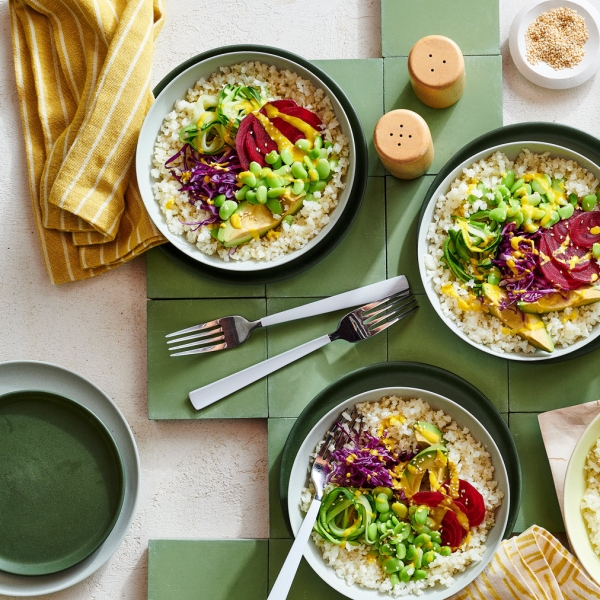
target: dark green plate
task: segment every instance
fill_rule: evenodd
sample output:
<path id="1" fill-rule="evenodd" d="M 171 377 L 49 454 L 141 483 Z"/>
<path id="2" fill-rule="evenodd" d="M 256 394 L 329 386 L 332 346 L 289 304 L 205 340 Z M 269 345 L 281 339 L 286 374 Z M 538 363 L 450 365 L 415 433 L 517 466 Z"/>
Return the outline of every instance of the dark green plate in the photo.
<path id="1" fill-rule="evenodd" d="M 356 170 L 351 192 L 343 212 L 331 230 L 317 245 L 298 257 L 282 265 L 259 271 L 226 271 L 198 262 L 168 243 L 159 247 L 173 258 L 205 276 L 218 281 L 235 284 L 266 284 L 282 280 L 303 272 L 316 264 L 328 255 L 341 241 L 351 226 L 359 211 L 367 184 L 368 166 L 367 146 L 360 121 L 353 106 L 339 86 L 320 68 L 298 55 L 281 49 L 267 46 L 245 44 L 220 47 L 192 57 L 174 69 L 162 79 L 153 91 L 155 98 L 174 79 L 189 67 L 212 57 L 234 52 L 263 52 L 275 55 L 295 62 L 311 72 L 328 86 L 342 106 L 349 120 L 355 144 Z"/>
<path id="2" fill-rule="evenodd" d="M 40 391 L 19 391 L 0 396 L 0 570 L 17 575 L 44 575 L 67 569 L 91 555 L 107 538 L 119 516 L 124 494 L 124 473 L 120 456 L 111 435 L 95 415 L 78 403 L 58 395 Z"/>
<path id="3" fill-rule="evenodd" d="M 419 228 L 426 208 L 434 192 L 442 182 L 456 167 L 476 154 L 494 146 L 514 142 L 527 141 L 552 143 L 572 150 L 584 156 L 596 164 L 600 164 L 600 140 L 582 131 L 565 125 L 543 122 L 530 122 L 514 124 L 496 129 L 482 135 L 463 147 L 445 164 L 433 181 L 425 196 L 419 216 Z M 600 348 L 600 336 L 578 350 L 558 358 L 545 360 L 544 364 L 560 362 L 573 359 Z"/>
<path id="4" fill-rule="evenodd" d="M 431 365 L 411 362 L 389 362 L 374 365 L 359 369 L 341 378 L 326 388 L 315 397 L 299 416 L 290 432 L 282 453 L 279 490 L 281 507 L 288 530 L 293 537 L 289 520 L 287 495 L 290 473 L 299 448 L 314 425 L 330 410 L 342 402 L 358 394 L 375 389 L 394 386 L 419 388 L 440 394 L 459 404 L 473 415 L 488 431 L 494 440 L 503 458 L 508 476 L 511 500 L 507 524 L 504 534 L 505 538 L 510 536 L 518 515 L 521 493 L 521 471 L 519 459 L 514 441 L 506 423 L 491 401 L 476 388 L 465 380 L 450 372 Z"/>

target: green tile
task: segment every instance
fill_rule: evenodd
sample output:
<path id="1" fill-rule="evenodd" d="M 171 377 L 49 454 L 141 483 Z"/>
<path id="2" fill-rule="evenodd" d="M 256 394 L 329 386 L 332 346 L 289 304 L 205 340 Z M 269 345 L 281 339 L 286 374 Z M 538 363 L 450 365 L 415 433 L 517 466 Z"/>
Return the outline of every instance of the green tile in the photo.
<path id="1" fill-rule="evenodd" d="M 523 485 L 520 510 L 514 532 L 522 532 L 535 523 L 551 532 L 564 532 L 564 527 L 549 465 L 538 422 L 537 414 L 531 413 L 511 413 L 509 419 L 509 427 L 514 437 L 521 463 Z"/>
<path id="2" fill-rule="evenodd" d="M 410 84 L 407 67 L 407 58 L 385 58 L 384 63 L 384 98 L 385 112 L 401 108 L 415 111 L 425 119 L 431 131 L 435 152 L 435 159 L 428 173 L 435 174 L 462 147 L 485 132 L 502 126 L 502 64 L 500 56 L 474 56 L 465 58 L 466 78 L 466 86 L 464 94 L 456 104 L 444 109 L 435 109 L 427 107 L 417 99 Z"/>
<path id="3" fill-rule="evenodd" d="M 499 54 L 499 0 L 381 0 L 382 56 L 407 56 L 414 43 L 424 36 L 435 34 L 444 35 L 451 38 L 458 44 L 465 55 L 478 55 Z"/>
<path id="4" fill-rule="evenodd" d="M 386 338 L 387 333 L 384 332 L 369 339 L 353 344 L 342 341 L 333 342 L 269 376 L 268 381 L 269 417 L 297 417 L 305 407 L 322 389 L 342 376 L 361 367 L 385 361 L 387 357 Z M 335 330 L 340 318 L 349 311 L 343 310 L 269 328 L 267 343 L 269 358 Z M 306 303 L 306 299 L 268 299 L 267 308 L 269 314 L 279 312 Z"/>
<path id="5" fill-rule="evenodd" d="M 317 575 L 303 557 L 286 600 L 346 600 L 346 597 L 334 590 Z M 269 590 L 273 586 L 291 546 L 291 540 L 275 540 L 271 539 L 269 542 Z"/>
<path id="6" fill-rule="evenodd" d="M 170 358 L 164 336 L 168 333 L 223 316 L 239 314 L 251 320 L 259 319 L 265 315 L 266 303 L 265 299 L 247 299 L 242 302 L 238 300 L 152 300 L 148 302 L 148 410 L 150 419 L 242 418 L 267 417 L 267 393 L 266 380 L 261 380 L 199 412 L 193 408 L 188 397 L 189 392 L 258 362 L 266 358 L 266 339 L 264 330 L 255 331 L 247 342 L 238 348 L 212 353 Z"/>
<path id="7" fill-rule="evenodd" d="M 337 82 L 347 96 L 359 116 L 368 147 L 369 161 L 369 175 L 384 175 L 384 169 L 378 156 L 373 143 L 373 132 L 376 124 L 383 113 L 383 60 L 379 58 L 373 59 L 353 59 L 321 60 L 313 61 Z"/>
<path id="8" fill-rule="evenodd" d="M 465 342 L 450 330 L 437 315 L 426 296 L 419 295 L 419 309 L 410 315 L 394 329 L 390 329 L 388 336 L 388 361 L 405 360 L 427 363 L 440 367 L 461 376 L 475 386 L 492 401 L 499 411 L 508 412 L 508 369 L 506 360 L 494 357 L 473 347 Z"/>
<path id="9" fill-rule="evenodd" d="M 516 412 L 548 411 L 600 399 L 600 372 L 598 368 L 598 360 L 600 356 L 600 350 L 596 350 L 583 356 L 554 364 L 549 364 L 542 362 L 531 364 L 519 362 L 511 362 L 509 370 L 510 392 L 510 410 Z"/>
<path id="10" fill-rule="evenodd" d="M 159 299 L 174 298 L 213 298 L 236 297 L 264 297 L 266 288 L 262 285 L 235 285 L 218 282 L 205 277 L 191 267 L 173 258 L 161 248 L 157 247 L 145 253 L 146 261 L 147 297 Z"/>
<path id="11" fill-rule="evenodd" d="M 425 194 L 434 180 L 434 176 L 426 176 L 410 181 L 405 181 L 390 176 L 386 178 L 386 216 L 387 238 L 387 267 L 388 277 L 404 274 L 408 279 L 413 293 L 425 293 L 418 269 L 416 248 L 417 244 L 418 218 Z"/>
<path id="12" fill-rule="evenodd" d="M 292 418 L 268 418 L 268 454 L 269 476 L 269 530 L 271 539 L 282 538 L 289 538 L 289 534 L 285 524 L 281 509 L 279 495 L 279 480 L 281 461 L 281 455 L 290 431 L 296 420 Z"/>
<path id="13" fill-rule="evenodd" d="M 267 285 L 267 297 L 305 297 L 328 296 L 386 279 L 385 236 L 385 198 L 383 177 L 369 177 L 362 206 L 354 223 L 340 244 L 326 257 L 319 263 L 310 269 L 290 279 Z"/>
<path id="14" fill-rule="evenodd" d="M 269 565 L 269 549 L 267 540 L 150 540 L 148 554 L 148 600 L 196 600 L 203 598 L 214 600 L 266 600 Z"/>

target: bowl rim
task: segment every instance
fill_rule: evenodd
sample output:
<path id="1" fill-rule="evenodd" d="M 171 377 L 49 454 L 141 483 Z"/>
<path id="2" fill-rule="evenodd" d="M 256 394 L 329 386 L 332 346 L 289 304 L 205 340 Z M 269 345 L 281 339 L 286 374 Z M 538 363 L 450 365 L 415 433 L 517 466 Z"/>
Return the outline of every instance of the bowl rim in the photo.
<path id="1" fill-rule="evenodd" d="M 438 583 L 432 588 L 426 588 L 420 596 L 411 595 L 403 596 L 409 600 L 419 598 L 431 598 L 441 600 L 462 590 L 480 574 L 490 561 L 502 541 L 507 522 L 512 499 L 508 474 L 504 460 L 492 436 L 477 418 L 459 404 L 443 395 L 420 388 L 401 386 L 390 386 L 370 390 L 354 395 L 331 409 L 313 426 L 298 449 L 291 469 L 288 487 L 288 511 L 293 534 L 297 534 L 303 519 L 299 506 L 298 497 L 292 493 L 293 482 L 304 473 L 304 481 L 308 481 L 309 476 L 308 463 L 308 456 L 328 429 L 336 420 L 339 413 L 360 402 L 374 402 L 386 396 L 395 395 L 400 397 L 421 398 L 428 403 L 435 404 L 439 400 L 444 407 L 450 405 L 452 412 L 444 408 L 440 408 L 462 427 L 467 426 L 463 420 L 470 421 L 470 431 L 474 438 L 485 446 L 492 458 L 495 471 L 494 478 L 505 495 L 496 512 L 500 511 L 501 518 L 496 521 L 491 531 L 499 532 L 493 545 L 488 545 L 486 537 L 486 559 L 472 563 L 462 573 L 469 573 L 464 582 L 443 589 Z M 326 583 L 345 596 L 354 600 L 372 600 L 392 597 L 376 590 L 355 585 L 350 586 L 329 567 L 325 563 L 319 550 L 310 541 L 304 552 L 304 557 L 311 567 Z M 473 434 L 473 425 L 486 438 L 485 442 Z M 457 421 L 455 413 L 461 414 Z"/>
<path id="2" fill-rule="evenodd" d="M 212 279 L 229 283 L 254 284 L 269 283 L 286 278 L 308 269 L 330 253 L 341 241 L 353 223 L 361 206 L 367 182 L 367 146 L 361 124 L 354 108 L 340 87 L 321 69 L 300 56 L 274 47 L 248 44 L 225 46 L 199 54 L 183 62 L 164 77 L 154 89 L 154 94 L 157 99 L 169 85 L 174 84 L 181 76 L 200 68 L 205 62 L 238 54 L 243 54 L 237 62 L 257 60 L 267 63 L 275 61 L 289 63 L 296 67 L 302 77 L 308 78 L 331 98 L 337 116 L 344 115 L 340 120 L 349 139 L 352 160 L 345 180 L 346 186 L 340 193 L 337 206 L 332 213 L 332 220 L 301 249 L 289 253 L 274 261 L 232 261 L 228 263 L 203 254 L 181 236 L 176 236 L 168 231 L 162 212 L 152 219 L 156 226 L 170 242 L 161 249 L 171 256 Z M 152 152 L 147 152 L 146 143 L 142 149 L 142 133 L 150 128 L 148 116 L 144 122 L 136 152 L 136 165 L 142 198 L 152 218 L 156 202 L 151 187 L 153 180 L 149 173 Z M 151 117 L 154 123 L 160 119 Z"/>
<path id="3" fill-rule="evenodd" d="M 472 346 L 496 357 L 523 362 L 532 362 L 554 360 L 562 360 L 571 354 L 580 350 L 595 340 L 600 336 L 600 323 L 596 324 L 588 337 L 579 340 L 565 348 L 558 348 L 552 353 L 547 353 L 536 349 L 535 353 L 528 354 L 513 352 L 500 352 L 472 340 L 450 319 L 439 309 L 439 296 L 433 289 L 430 278 L 428 278 L 424 261 L 427 244 L 426 239 L 427 229 L 432 219 L 427 219 L 428 215 L 432 216 L 439 196 L 459 175 L 462 169 L 507 147 L 521 146 L 521 150 L 539 146 L 544 147 L 531 152 L 550 151 L 557 150 L 567 154 L 585 168 L 595 173 L 597 178 L 600 178 L 600 166 L 589 158 L 565 146 L 551 142 L 527 140 L 516 140 L 495 145 L 479 151 L 464 159 L 455 167 L 437 184 L 438 178 L 433 181 L 421 210 L 417 236 L 417 252 L 419 272 L 425 292 L 439 318 L 457 335 Z"/>
<path id="4" fill-rule="evenodd" d="M 537 85 L 551 89 L 566 89 L 580 85 L 593 76 L 600 66 L 600 15 L 592 4 L 586 0 L 530 0 L 517 14 L 512 23 L 509 34 L 509 46 L 512 59 L 520 73 L 527 79 Z M 543 12 L 557 7 L 565 7 L 575 9 L 586 21 L 586 25 L 590 36 L 585 45 L 586 57 L 574 68 L 557 71 L 544 63 L 533 65 L 529 63 L 526 57 L 525 31 L 529 24 Z"/>

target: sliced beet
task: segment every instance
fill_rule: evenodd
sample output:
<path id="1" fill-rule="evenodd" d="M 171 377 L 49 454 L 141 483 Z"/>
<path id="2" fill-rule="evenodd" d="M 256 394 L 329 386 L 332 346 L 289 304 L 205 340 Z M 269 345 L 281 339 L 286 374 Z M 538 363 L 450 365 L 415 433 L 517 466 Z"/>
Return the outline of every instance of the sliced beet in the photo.
<path id="1" fill-rule="evenodd" d="M 277 107 L 280 112 L 290 116 L 298 118 L 307 123 L 317 131 L 321 131 L 323 128 L 323 124 L 320 118 L 313 112 L 303 107 L 297 106 L 287 106 L 281 108 Z"/>
<path id="2" fill-rule="evenodd" d="M 438 506 L 443 500 L 444 496 L 441 492 L 433 491 L 422 491 L 424 492 L 419 492 L 413 495 L 411 499 L 415 503 L 421 505 L 425 505 L 433 508 Z"/>
<path id="3" fill-rule="evenodd" d="M 276 108 L 281 112 L 281 108 L 291 107 L 298 106 L 297 102 L 295 100 L 288 98 L 284 99 L 276 100 L 269 102 Z M 260 110 L 263 114 L 267 114 L 264 108 Z"/>
<path id="4" fill-rule="evenodd" d="M 278 149 L 277 143 L 270 138 L 261 122 L 256 117 L 252 123 L 252 130 L 258 151 L 264 156 L 272 151 L 277 151 Z"/>
<path id="5" fill-rule="evenodd" d="M 253 131 L 252 130 L 247 133 L 245 140 L 245 148 L 250 162 L 256 162 L 262 166 L 266 166 L 266 162 L 263 155 L 259 151 Z"/>
<path id="6" fill-rule="evenodd" d="M 442 545 L 451 547 L 452 548 L 457 548 L 461 544 L 465 534 L 465 530 L 461 526 L 456 516 L 452 510 L 448 510 L 445 514 L 440 527 L 439 531 L 441 535 Z"/>
<path id="7" fill-rule="evenodd" d="M 579 282 L 580 285 L 587 285 L 597 283 L 600 276 L 600 268 L 596 260 L 589 260 L 585 268 L 580 270 L 573 270 L 570 274 L 574 281 Z"/>
<path id="8" fill-rule="evenodd" d="M 269 121 L 291 142 L 295 144 L 297 140 L 305 138 L 305 136 L 302 132 L 285 121 L 279 117 L 275 117 Z"/>
<path id="9" fill-rule="evenodd" d="M 235 140 L 236 148 L 240 161 L 243 170 L 248 170 L 250 161 L 245 144 L 246 137 L 252 127 L 253 121 L 257 121 L 256 117 L 252 114 L 248 114 L 241 122 L 238 128 Z"/>
<path id="10" fill-rule="evenodd" d="M 569 220 L 568 224 L 570 235 L 573 243 L 586 248 L 591 248 L 595 242 L 600 243 L 600 233 L 596 234 L 592 234 L 590 230 L 595 227 L 600 227 L 600 211 L 582 212 L 577 211 Z"/>
<path id="11" fill-rule="evenodd" d="M 455 502 L 468 518 L 470 527 L 474 527 L 480 525 L 483 521 L 485 517 L 485 505 L 483 497 L 477 489 L 468 482 L 459 478 L 459 494 Z"/>
<path id="12" fill-rule="evenodd" d="M 552 260 L 552 250 L 549 246 L 546 237 L 541 237 L 539 241 L 540 261 L 540 268 L 544 277 L 555 286 L 564 290 L 574 290 L 584 285 L 577 281 L 567 272 L 566 272 Z"/>

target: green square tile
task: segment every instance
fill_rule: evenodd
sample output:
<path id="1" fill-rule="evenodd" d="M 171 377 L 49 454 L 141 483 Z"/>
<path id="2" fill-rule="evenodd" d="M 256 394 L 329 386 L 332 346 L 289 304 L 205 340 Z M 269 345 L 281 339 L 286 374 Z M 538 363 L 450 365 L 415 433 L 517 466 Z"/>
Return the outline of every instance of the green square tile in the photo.
<path id="1" fill-rule="evenodd" d="M 373 143 L 373 132 L 376 124 L 383 113 L 383 59 L 354 59 L 322 60 L 312 61 L 334 79 L 342 89 L 354 107 L 359 117 L 367 143 L 369 159 L 369 176 L 384 175 L 385 171 L 378 156 Z"/>
<path id="2" fill-rule="evenodd" d="M 598 360 L 600 356 L 600 349 L 578 358 L 553 364 L 546 364 L 542 362 L 527 364 L 519 362 L 511 362 L 509 367 L 510 393 L 510 411 L 519 412 L 548 411 L 600 399 L 600 372 L 598 368 Z"/>
<path id="3" fill-rule="evenodd" d="M 302 297 L 329 296 L 386 279 L 385 237 L 385 198 L 383 177 L 369 177 L 362 206 L 354 223 L 340 244 L 318 264 L 303 273 L 284 281 L 267 285 L 267 297 Z"/>
<path id="4" fill-rule="evenodd" d="M 417 262 L 417 243 L 418 217 L 425 195 L 435 177 L 427 175 L 411 181 L 404 181 L 390 176 L 386 177 L 386 215 L 387 237 L 387 270 L 389 278 L 402 274 L 406 276 L 414 293 L 424 293 Z"/>
<path id="5" fill-rule="evenodd" d="M 289 538 L 289 534 L 285 524 L 280 505 L 279 490 L 279 480 L 281 461 L 281 455 L 288 436 L 294 424 L 296 419 L 290 418 L 268 418 L 268 454 L 269 476 L 269 536 L 271 539 L 276 538 Z"/>
<path id="6" fill-rule="evenodd" d="M 213 600 L 266 600 L 269 568 L 269 549 L 267 540 L 150 540 L 148 554 L 148 600 L 196 600 L 203 598 Z"/>
<path id="7" fill-rule="evenodd" d="M 267 416 L 267 391 L 266 380 L 261 380 L 200 411 L 195 411 L 188 398 L 189 392 L 256 363 L 266 358 L 266 339 L 264 330 L 255 331 L 247 342 L 240 347 L 219 352 L 170 358 L 167 348 L 165 334 L 223 316 L 239 314 L 251 320 L 259 319 L 265 315 L 266 303 L 264 299 L 246 299 L 242 302 L 238 300 L 150 300 L 147 305 L 148 323 L 148 410 L 150 419 L 244 418 L 258 418 Z"/>
<path id="8" fill-rule="evenodd" d="M 161 248 L 157 247 L 145 253 L 146 261 L 146 275 L 147 297 L 156 299 L 177 298 L 215 298 L 238 297 L 264 297 L 266 288 L 262 285 L 235 285 L 218 282 L 202 276 L 199 272 L 172 257 Z"/>
<path id="9" fill-rule="evenodd" d="M 269 376 L 268 381 L 269 417 L 297 417 L 311 400 L 325 387 L 347 373 L 368 365 L 383 362 L 387 359 L 386 331 L 369 339 L 353 344 L 337 340 Z M 341 317 L 346 314 L 347 310 L 332 313 L 284 324 L 270 328 L 267 338 L 268 355 L 271 357 L 335 330 Z M 268 299 L 267 308 L 269 314 L 289 309 L 305 303 L 307 299 Z"/>
<path id="10" fill-rule="evenodd" d="M 384 98 L 385 112 L 401 108 L 415 111 L 425 119 L 431 131 L 435 152 L 435 159 L 428 173 L 436 174 L 445 163 L 461 148 L 469 142 L 486 132 L 502 126 L 502 64 L 500 56 L 465 56 L 466 86 L 463 96 L 455 105 L 444 109 L 436 109 L 427 107 L 416 98 L 409 80 L 407 65 L 407 58 L 385 58 L 384 63 Z"/>
<path id="11" fill-rule="evenodd" d="M 537 414 L 533 413 L 511 413 L 509 419 L 509 427 L 514 437 L 521 463 L 523 484 L 520 510 L 514 530 L 516 532 L 522 532 L 534 524 L 541 526 L 552 532 L 564 532 L 564 527 L 549 465 L 539 426 Z"/>
<path id="12" fill-rule="evenodd" d="M 381 0 L 382 52 L 384 57 L 393 56 L 407 56 L 414 43 L 424 36 L 435 34 L 443 35 L 452 39 L 458 44 L 465 55 L 487 55 L 500 53 L 499 42 L 499 0 Z"/>
<path id="13" fill-rule="evenodd" d="M 346 600 L 346 597 L 334 590 L 328 585 L 317 575 L 303 557 L 286 600 Z M 269 542 L 269 589 L 271 589 L 275 582 L 291 546 L 291 540 L 275 540 L 271 539 Z"/>
<path id="14" fill-rule="evenodd" d="M 475 348 L 465 342 L 450 330 L 438 316 L 426 296 L 419 295 L 419 308 L 393 329 L 390 329 L 388 336 L 388 361 L 404 360 L 428 363 L 450 371 L 464 378 L 475 386 L 492 401 L 499 411 L 508 412 L 508 368 L 506 360 L 494 357 Z"/>

